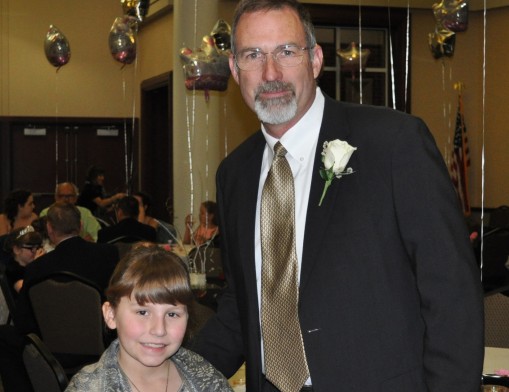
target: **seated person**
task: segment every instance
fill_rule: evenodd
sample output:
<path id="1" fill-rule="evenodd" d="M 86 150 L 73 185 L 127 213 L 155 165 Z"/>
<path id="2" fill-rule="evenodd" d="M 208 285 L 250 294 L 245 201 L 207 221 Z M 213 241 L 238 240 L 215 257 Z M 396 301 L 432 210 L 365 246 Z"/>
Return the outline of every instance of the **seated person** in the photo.
<path id="1" fill-rule="evenodd" d="M 139 222 L 144 223 L 153 227 L 156 229 L 157 235 L 156 242 L 161 243 L 177 243 L 177 233 L 175 227 L 169 223 L 157 219 L 149 215 L 150 209 L 152 202 L 150 196 L 143 192 L 139 191 L 132 194 L 138 200 L 140 209 L 140 213 L 138 218 Z"/>
<path id="2" fill-rule="evenodd" d="M 106 291 L 107 301 L 103 306 L 103 313 L 106 324 L 111 329 L 116 329 L 118 338 L 108 348 L 97 363 L 85 367 L 71 379 L 66 391 L 71 392 L 106 391 L 166 391 L 171 392 L 198 391 L 232 391 L 225 377 L 200 356 L 182 346 L 188 322 L 193 317 L 192 308 L 194 300 L 186 268 L 178 257 L 155 246 L 146 246 L 142 245 L 128 253 L 117 266 Z M 148 340 L 150 344 L 140 345 L 140 341 Z"/>
<path id="3" fill-rule="evenodd" d="M 119 200 L 116 209 L 116 215 L 118 223 L 108 227 L 102 228 L 98 233 L 98 242 L 106 243 L 125 237 L 123 242 L 134 242 L 143 240 L 152 242 L 156 242 L 156 230 L 151 226 L 138 222 L 139 206 L 137 199 L 132 196 L 127 196 Z"/>
<path id="4" fill-rule="evenodd" d="M 54 203 L 47 212 L 47 232 L 50 239 L 55 246 L 54 250 L 39 257 L 36 262 L 28 264 L 25 270 L 24 283 L 16 301 L 16 309 L 14 315 L 14 326 L 8 325 L 0 325 L 0 376 L 5 392 L 16 391 L 16 392 L 33 391 L 23 364 L 22 353 L 24 345 L 24 336 L 30 332 L 39 333 L 30 303 L 29 294 L 29 289 L 33 282 L 41 280 L 55 272 L 66 271 L 79 275 L 95 283 L 101 290 L 105 289 L 119 259 L 117 247 L 109 244 L 98 244 L 87 241 L 79 236 L 80 226 L 80 214 L 76 206 L 68 203 Z"/>
<path id="5" fill-rule="evenodd" d="M 42 247 L 42 236 L 30 225 L 24 228 L 17 228 L 8 235 L 4 244 L 4 250 L 10 254 L 10 258 L 5 261 L 6 270 L 5 271 L 10 290 L 15 299 L 23 284 L 24 275 L 25 271 L 25 267 L 37 258 L 45 253 Z"/>
<path id="6" fill-rule="evenodd" d="M 156 231 L 159 225 L 158 220 L 149 215 L 149 211 L 151 204 L 151 199 L 149 195 L 143 192 L 139 191 L 133 193 L 133 197 L 137 198 L 139 205 L 139 210 L 140 212 L 138 218 L 139 222 L 152 226 Z"/>
<path id="7" fill-rule="evenodd" d="M 87 179 L 84 185 L 76 203 L 78 205 L 89 209 L 94 215 L 99 217 L 107 215 L 107 213 L 112 207 L 112 206 L 116 201 L 125 196 L 125 193 L 117 193 L 108 197 L 104 188 L 105 172 L 103 168 L 94 165 L 89 168 L 87 175 Z"/>
<path id="8" fill-rule="evenodd" d="M 80 236 L 88 241 L 97 242 L 97 234 L 101 227 L 99 223 L 90 210 L 82 206 L 77 206 L 81 216 L 81 225 Z M 58 183 L 55 190 L 55 201 L 69 203 L 75 205 L 78 198 L 78 189 L 75 184 L 68 182 Z M 46 215 L 49 208 L 46 208 L 40 212 L 40 218 Z"/>
<path id="9" fill-rule="evenodd" d="M 200 205 L 199 225 L 197 229 L 193 231 L 194 220 L 191 214 L 186 217 L 185 224 L 184 244 L 192 244 L 196 246 L 200 246 L 210 240 L 217 238 L 219 228 L 216 220 L 217 212 L 217 204 L 212 201 L 205 201 Z M 216 243 L 213 244 L 217 247 Z"/>
<path id="10" fill-rule="evenodd" d="M 38 217 L 34 212 L 35 206 L 33 196 L 29 190 L 19 189 L 9 193 L 4 202 L 4 213 L 0 214 L 0 236 L 8 234 L 13 230 L 19 228 L 23 228 L 31 224 Z"/>

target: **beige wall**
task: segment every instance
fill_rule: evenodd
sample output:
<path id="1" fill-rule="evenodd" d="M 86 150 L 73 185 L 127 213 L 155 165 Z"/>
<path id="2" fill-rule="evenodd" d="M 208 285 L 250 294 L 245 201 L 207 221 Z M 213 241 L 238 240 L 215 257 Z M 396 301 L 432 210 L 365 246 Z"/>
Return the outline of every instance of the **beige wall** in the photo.
<path id="1" fill-rule="evenodd" d="M 36 1 L 0 0 L 1 23 L 0 73 L 2 93 L 0 97 L 0 116 L 50 116 L 115 117 L 130 116 L 132 105 L 133 67 L 129 66 L 122 71 L 119 63 L 114 61 L 109 51 L 108 36 L 115 17 L 122 15 L 122 9 L 119 1 L 92 0 L 85 2 L 79 2 L 66 0 Z M 47 60 L 44 53 L 44 41 L 50 24 L 57 26 L 70 42 L 71 56 L 70 62 L 58 71 Z M 123 88 L 124 80 L 127 86 L 125 98 Z"/>
<path id="2" fill-rule="evenodd" d="M 113 20 L 122 13 L 119 1 L 90 0 L 77 8 L 75 1 L 54 0 L 50 3 L 38 1 L 0 0 L 0 116 L 54 116 L 58 110 L 58 116 L 111 117 L 132 117 L 134 106 L 139 114 L 139 85 L 141 81 L 174 69 L 174 115 L 176 206 L 177 226 L 181 227 L 185 213 L 194 208 L 207 195 L 213 199 L 215 169 L 221 159 L 259 126 L 256 118 L 244 105 L 237 86 L 231 78 L 226 93 L 213 92 L 208 104 L 204 103 L 203 92 L 191 93 L 184 88 L 178 52 L 182 46 L 191 46 L 209 32 L 219 17 L 231 22 L 235 2 L 230 0 L 198 0 L 198 22 L 195 28 L 193 1 L 175 0 L 174 12 L 142 28 L 138 35 L 138 62 L 123 68 L 111 58 L 107 39 Z M 456 94 L 452 87 L 454 82 L 461 81 L 465 84 L 464 95 L 465 113 L 472 158 L 470 192 L 473 206 L 481 205 L 481 149 L 483 145 L 483 118 L 484 114 L 484 144 L 486 152 L 486 179 L 485 206 L 490 207 L 508 203 L 509 185 L 507 170 L 509 157 L 505 127 L 509 113 L 504 107 L 509 78 L 505 77 L 507 45 L 506 36 L 509 7 L 488 11 L 487 24 L 486 102 L 483 108 L 483 11 L 470 12 L 469 31 L 457 34 L 456 49 L 453 58 L 434 60 L 428 48 L 427 35 L 434 30 L 435 22 L 430 9 L 412 10 L 411 80 L 412 86 L 412 112 L 425 120 L 435 137 L 440 150 L 446 156 L 452 139 L 456 109 Z M 43 43 L 49 24 L 57 25 L 71 42 L 72 60 L 57 73 L 44 56 Z M 193 115 L 196 121 L 192 144 L 195 175 L 194 206 L 189 205 L 190 186 L 187 135 L 187 122 Z M 210 142 L 205 155 L 203 141 L 207 134 Z M 196 106 L 194 112 L 187 107 L 190 103 Z M 205 168 L 208 163 L 209 174 L 205 176 Z"/>
<path id="3" fill-rule="evenodd" d="M 457 34 L 454 57 L 436 60 L 431 56 L 427 42 L 427 34 L 433 31 L 434 21 L 432 13 L 426 10 L 412 11 L 412 113 L 423 118 L 430 128 L 444 157 L 448 159 L 454 132 L 454 126 L 457 107 L 457 93 L 453 87 L 454 83 L 460 81 L 464 83 L 463 95 L 465 120 L 469 142 L 471 161 L 469 191 L 472 206 L 481 206 L 483 189 L 482 178 L 482 150 L 484 145 L 485 153 L 485 169 L 484 202 L 485 207 L 496 207 L 502 204 L 509 204 L 509 177 L 508 173 L 509 161 L 509 139 L 506 132 L 506 126 L 509 122 L 509 112 L 505 107 L 505 94 L 509 87 L 509 78 L 504 77 L 507 67 L 507 41 L 503 38 L 507 35 L 509 12 L 508 7 L 486 12 L 486 63 L 485 78 L 483 77 L 484 15 L 482 11 L 469 13 L 469 30 Z M 486 88 L 485 101 L 483 104 L 483 87 L 484 79 Z"/>

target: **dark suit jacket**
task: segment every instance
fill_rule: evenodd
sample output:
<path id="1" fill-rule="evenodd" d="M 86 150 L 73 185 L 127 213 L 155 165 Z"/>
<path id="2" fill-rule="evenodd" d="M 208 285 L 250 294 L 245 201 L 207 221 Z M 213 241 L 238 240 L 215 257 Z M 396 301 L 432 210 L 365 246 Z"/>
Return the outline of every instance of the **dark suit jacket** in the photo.
<path id="1" fill-rule="evenodd" d="M 139 222 L 132 218 L 126 218 L 114 225 L 103 228 L 98 232 L 98 242 L 105 243 L 120 237 L 126 236 L 143 240 L 154 242 L 156 241 L 157 232 L 153 227 Z"/>
<path id="2" fill-rule="evenodd" d="M 28 287 L 34 282 L 40 280 L 54 272 L 65 271 L 71 272 L 81 276 L 95 283 L 104 291 L 107 286 L 110 278 L 119 258 L 117 247 L 107 244 L 98 244 L 87 241 L 78 236 L 63 241 L 57 245 L 55 249 L 37 259 L 26 267 L 23 287 L 18 297 L 14 318 L 15 326 L 20 332 L 24 334 L 37 331 L 37 327 L 31 309 L 28 294 Z"/>
<path id="3" fill-rule="evenodd" d="M 381 392 L 478 391 L 483 360 L 483 319 L 480 277 L 458 201 L 442 158 L 431 135 L 422 120 L 388 109 L 340 103 L 326 97 L 325 109 L 318 142 L 307 213 L 300 282 L 299 315 L 309 369 L 315 392 L 371 390 Z M 259 131 L 247 140 L 221 163 L 217 176 L 217 193 L 223 249 L 222 253 L 228 288 L 221 298 L 217 316 L 203 329 L 193 348 L 229 377 L 245 359 L 247 367 L 247 392 L 260 391 L 262 378 L 259 316 L 255 273 L 254 238 L 256 199 L 263 151 L 266 143 Z M 333 180 L 321 207 L 317 206 L 325 183 L 319 174 L 323 142 L 342 139 L 357 148 L 348 164 L 356 173 Z"/>

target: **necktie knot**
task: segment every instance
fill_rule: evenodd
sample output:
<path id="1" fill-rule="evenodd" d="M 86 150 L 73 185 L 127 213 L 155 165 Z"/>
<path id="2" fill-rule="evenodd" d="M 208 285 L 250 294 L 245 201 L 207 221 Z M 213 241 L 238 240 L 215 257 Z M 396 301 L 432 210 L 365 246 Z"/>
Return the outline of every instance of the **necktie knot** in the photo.
<path id="1" fill-rule="evenodd" d="M 286 155 L 287 151 L 282 144 L 279 141 L 275 144 L 274 149 L 274 155 L 278 157 L 283 157 Z"/>

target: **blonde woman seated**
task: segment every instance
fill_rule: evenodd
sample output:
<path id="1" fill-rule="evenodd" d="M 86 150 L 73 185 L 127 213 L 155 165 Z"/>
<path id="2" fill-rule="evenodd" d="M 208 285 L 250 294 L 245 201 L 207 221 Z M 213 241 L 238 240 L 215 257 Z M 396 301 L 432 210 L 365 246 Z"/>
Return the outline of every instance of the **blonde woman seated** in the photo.
<path id="1" fill-rule="evenodd" d="M 222 392 L 233 392 L 224 376 L 202 357 L 193 352 L 181 347 L 186 331 L 190 309 L 193 303 L 193 297 L 186 268 L 178 256 L 152 245 L 139 245 L 119 262 L 113 274 L 106 292 L 107 301 L 103 306 L 103 316 L 108 327 L 117 330 L 118 339 L 111 344 L 96 364 L 87 366 L 71 379 L 67 392 L 111 391 Z"/>
<path id="2" fill-rule="evenodd" d="M 184 244 L 192 244 L 196 246 L 199 246 L 212 239 L 217 237 L 219 233 L 219 229 L 217 223 L 217 204 L 212 201 L 205 201 L 200 205 L 199 226 L 193 231 L 194 220 L 193 222 L 193 217 L 190 213 L 185 220 L 185 225 Z"/>

